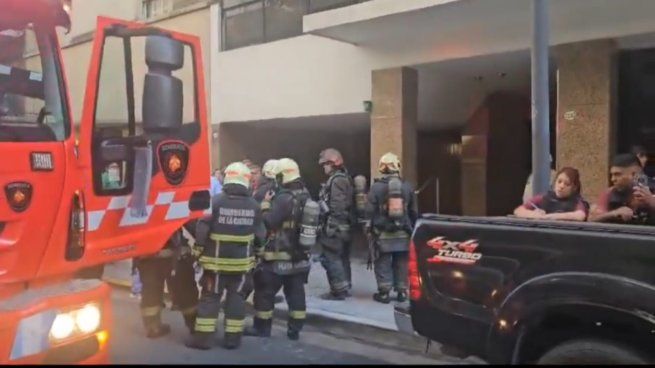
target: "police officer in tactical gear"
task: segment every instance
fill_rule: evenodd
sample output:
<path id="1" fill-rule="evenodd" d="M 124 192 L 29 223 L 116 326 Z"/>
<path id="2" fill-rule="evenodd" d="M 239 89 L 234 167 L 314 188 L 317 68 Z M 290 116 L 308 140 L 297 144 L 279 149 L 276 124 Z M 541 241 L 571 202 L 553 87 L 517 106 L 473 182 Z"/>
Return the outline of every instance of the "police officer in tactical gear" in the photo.
<path id="1" fill-rule="evenodd" d="M 161 322 L 161 311 L 164 305 L 164 286 L 166 279 L 170 279 L 169 288 L 173 303 L 178 307 L 184 318 L 186 326 L 193 332 L 196 315 L 196 308 L 198 301 L 198 289 L 194 276 L 193 259 L 190 248 L 183 237 L 181 228 L 168 240 L 163 249 L 153 256 L 137 258 L 135 262 L 142 282 L 142 296 L 140 304 L 142 318 L 148 338 L 155 338 L 163 336 L 170 332 L 170 326 Z"/>
<path id="2" fill-rule="evenodd" d="M 321 229 L 319 233 L 319 243 L 321 247 L 321 263 L 325 269 L 330 287 L 330 291 L 320 297 L 327 300 L 343 300 L 348 296 L 351 285 L 350 251 L 351 247 L 351 226 L 355 224 L 354 184 L 344 165 L 343 157 L 337 149 L 327 148 L 320 153 L 319 162 L 328 178 L 327 182 L 322 185 L 319 195 L 321 210 Z"/>
<path id="3" fill-rule="evenodd" d="M 410 184 L 400 180 L 400 161 L 394 153 L 387 153 L 380 158 L 378 170 L 382 174 L 382 178 L 375 180 L 368 195 L 367 216 L 370 220 L 370 227 L 369 231 L 373 239 L 377 253 L 375 258 L 374 269 L 379 291 L 373 295 L 373 300 L 383 303 L 390 303 L 390 290 L 395 287 L 398 302 L 406 301 L 407 295 L 408 260 L 409 242 L 413 227 L 417 219 L 416 198 Z"/>
<path id="4" fill-rule="evenodd" d="M 245 302 L 239 290 L 245 276 L 252 268 L 254 264 L 253 249 L 265 236 L 259 205 L 249 194 L 251 172 L 245 164 L 238 162 L 230 165 L 225 169 L 223 191 L 212 199 L 212 217 L 199 222 L 196 237 L 199 246 L 194 250 L 199 257 L 199 262 L 203 269 L 203 275 L 200 282 L 202 289 L 195 326 L 195 332 L 186 345 L 192 348 L 205 350 L 211 348 L 211 340 L 216 328 L 222 294 L 226 292 L 225 311 L 225 332 L 223 346 L 228 349 L 234 349 L 240 345 L 245 315 Z"/>
<path id="5" fill-rule="evenodd" d="M 252 327 L 246 329 L 245 334 L 250 336 L 269 337 L 271 332 L 275 295 L 282 287 L 288 304 L 289 314 L 287 337 L 292 340 L 297 340 L 304 323 L 306 313 L 305 294 L 304 286 L 310 269 L 309 249 L 301 247 L 299 240 L 299 229 L 303 208 L 310 196 L 301 178 L 297 162 L 288 158 L 282 158 L 278 163 L 280 189 L 276 194 L 270 193 L 266 195 L 262 205 L 264 209 L 263 218 L 269 234 L 268 243 L 257 252 L 261 260 L 254 273 L 255 288 L 254 305 L 256 312 Z"/>

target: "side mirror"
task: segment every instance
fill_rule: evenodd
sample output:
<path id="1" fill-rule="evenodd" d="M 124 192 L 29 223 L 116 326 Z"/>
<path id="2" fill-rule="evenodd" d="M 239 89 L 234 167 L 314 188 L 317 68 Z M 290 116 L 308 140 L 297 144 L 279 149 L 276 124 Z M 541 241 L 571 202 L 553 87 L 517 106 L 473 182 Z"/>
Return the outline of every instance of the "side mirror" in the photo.
<path id="1" fill-rule="evenodd" d="M 145 132 L 164 132 L 181 129 L 183 121 L 183 90 L 182 81 L 172 75 L 173 71 L 181 69 L 184 64 L 184 45 L 180 42 L 164 36 L 148 36 L 146 40 L 146 63 L 149 69 L 145 77 L 142 108 L 143 124 Z"/>

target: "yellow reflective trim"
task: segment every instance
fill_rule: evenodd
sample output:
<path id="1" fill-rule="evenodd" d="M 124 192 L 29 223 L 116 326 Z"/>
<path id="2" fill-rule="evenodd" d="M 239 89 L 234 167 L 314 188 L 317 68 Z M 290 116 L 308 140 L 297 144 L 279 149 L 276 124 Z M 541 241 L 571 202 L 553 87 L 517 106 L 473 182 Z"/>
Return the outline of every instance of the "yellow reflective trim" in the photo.
<path id="1" fill-rule="evenodd" d="M 263 256 L 264 260 L 270 261 L 281 260 L 285 260 L 290 261 L 291 259 L 291 255 L 285 252 L 264 252 Z"/>
<path id="2" fill-rule="evenodd" d="M 289 317 L 295 319 L 305 319 L 306 317 L 306 311 L 289 311 Z"/>
<path id="3" fill-rule="evenodd" d="M 231 242 L 248 243 L 248 244 L 254 240 L 254 234 L 244 235 L 234 235 L 220 234 L 212 233 L 210 236 L 211 239 L 215 241 L 224 242 Z"/>
<path id="4" fill-rule="evenodd" d="M 264 211 L 269 210 L 271 208 L 271 204 L 270 201 L 263 201 L 260 206 L 261 210 Z"/>
<path id="5" fill-rule="evenodd" d="M 225 332 L 228 333 L 239 333 L 243 332 L 243 326 L 238 327 L 236 326 L 226 326 L 225 328 Z"/>
<path id="6" fill-rule="evenodd" d="M 222 271 L 229 272 L 247 272 L 251 270 L 254 266 L 254 265 L 255 264 L 251 263 L 247 265 L 234 266 L 210 264 L 202 265 L 205 270 L 209 271 L 218 272 Z"/>
<path id="7" fill-rule="evenodd" d="M 225 325 L 228 326 L 239 326 L 243 327 L 245 322 L 245 319 L 238 319 L 240 320 L 232 319 L 225 319 Z"/>
<path id="8" fill-rule="evenodd" d="M 257 311 L 256 313 L 256 317 L 260 319 L 272 319 L 273 315 L 273 311 L 272 310 L 270 311 Z"/>
<path id="9" fill-rule="evenodd" d="M 159 314 L 161 310 L 161 306 L 155 306 L 151 307 L 147 307 L 141 308 L 141 312 L 142 316 L 149 317 L 155 316 Z"/>
<path id="10" fill-rule="evenodd" d="M 282 228 L 285 229 L 294 229 L 295 227 L 295 222 L 293 221 L 285 221 L 284 223 L 283 221 Z"/>
<path id="11" fill-rule="evenodd" d="M 217 319 L 215 318 L 196 318 L 195 324 L 197 325 L 195 326 L 202 325 L 210 325 L 215 326 L 216 324 Z"/>
<path id="12" fill-rule="evenodd" d="M 238 258 L 219 258 L 206 256 L 202 256 L 199 260 L 201 264 L 202 263 L 218 265 L 245 265 L 254 262 L 254 257 Z"/>
<path id="13" fill-rule="evenodd" d="M 194 329 L 197 332 L 207 332 L 212 333 L 210 332 L 215 332 L 216 329 L 215 326 L 202 326 L 196 325 Z"/>

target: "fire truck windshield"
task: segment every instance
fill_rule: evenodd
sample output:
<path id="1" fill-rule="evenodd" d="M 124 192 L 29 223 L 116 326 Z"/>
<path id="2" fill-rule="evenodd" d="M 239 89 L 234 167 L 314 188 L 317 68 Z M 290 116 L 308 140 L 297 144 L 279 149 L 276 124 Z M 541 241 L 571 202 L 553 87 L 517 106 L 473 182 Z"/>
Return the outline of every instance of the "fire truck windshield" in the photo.
<path id="1" fill-rule="evenodd" d="M 29 24 L 25 29 L 3 29 L 0 33 L 0 142 L 37 142 L 62 141 L 67 137 L 70 131 L 64 97 L 64 87 L 58 55 L 54 41 L 55 33 L 34 31 L 36 30 Z"/>

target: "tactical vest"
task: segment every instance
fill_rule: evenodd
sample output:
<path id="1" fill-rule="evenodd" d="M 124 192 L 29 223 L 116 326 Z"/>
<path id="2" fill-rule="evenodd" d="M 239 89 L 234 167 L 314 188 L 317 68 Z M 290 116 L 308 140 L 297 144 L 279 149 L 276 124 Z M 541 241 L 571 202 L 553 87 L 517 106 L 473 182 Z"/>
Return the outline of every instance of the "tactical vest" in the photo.
<path id="1" fill-rule="evenodd" d="M 541 209 L 545 211 L 547 214 L 554 213 L 560 213 L 573 212 L 577 210 L 577 206 L 580 199 L 579 195 L 575 195 L 565 199 L 559 199 L 553 191 L 548 191 L 544 196 L 542 200 Z"/>
<path id="2" fill-rule="evenodd" d="M 247 196 L 231 195 L 224 192 L 219 195 L 212 217 L 209 239 L 203 248 L 199 261 L 204 270 L 229 274 L 239 274 L 246 273 L 252 269 L 254 265 L 253 246 L 256 228 L 256 223 L 259 207 L 255 200 Z"/>
<path id="3" fill-rule="evenodd" d="M 304 205 L 310 195 L 306 188 L 293 190 L 283 189 L 278 192 L 275 196 L 287 195 L 293 203 L 292 208 L 292 214 L 282 223 L 282 228 L 269 234 L 269 239 L 260 256 L 265 261 L 270 262 L 273 271 L 280 275 L 301 273 L 309 270 L 310 265 L 307 254 L 301 251 L 299 243 L 300 222 Z"/>

